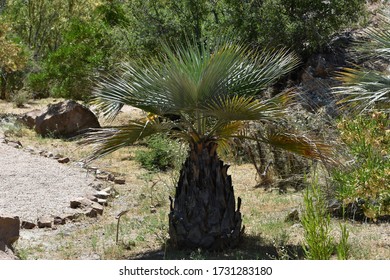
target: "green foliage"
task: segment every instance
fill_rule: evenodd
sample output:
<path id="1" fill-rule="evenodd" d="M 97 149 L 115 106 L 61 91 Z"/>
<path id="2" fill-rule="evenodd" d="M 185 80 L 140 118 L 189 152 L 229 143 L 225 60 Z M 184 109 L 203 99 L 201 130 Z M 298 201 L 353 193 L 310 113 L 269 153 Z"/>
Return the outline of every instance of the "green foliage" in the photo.
<path id="1" fill-rule="evenodd" d="M 269 0 L 261 1 L 225 0 L 228 13 L 225 24 L 234 28 L 240 36 L 249 42 L 259 44 L 262 46 L 286 46 L 301 54 L 306 55 L 318 50 L 329 40 L 331 35 L 352 23 L 357 22 L 363 13 L 365 0 L 340 0 L 336 1 L 304 0 Z"/>
<path id="2" fill-rule="evenodd" d="M 338 126 L 340 130 L 342 139 L 352 156 L 352 163 L 344 169 L 338 169 L 333 171 L 332 175 L 335 186 L 336 197 L 342 202 L 345 208 L 352 207 L 360 208 L 365 217 L 375 220 L 381 216 L 390 215 L 390 191 L 389 187 L 390 177 L 390 163 L 389 159 L 390 149 L 390 135 L 389 130 L 390 122 L 388 114 L 382 113 L 373 113 L 370 115 L 360 115 L 353 119 L 343 119 Z"/>
<path id="3" fill-rule="evenodd" d="M 90 22 L 86 22 L 78 20 L 72 20 L 68 29 L 63 35 L 63 44 L 44 59 L 42 68 L 40 72 L 30 74 L 30 84 L 32 88 L 41 90 L 43 93 L 50 92 L 50 95 L 60 97 L 86 100 L 90 94 L 91 88 L 91 79 L 96 69 L 104 64 L 104 35 L 99 26 Z"/>
<path id="4" fill-rule="evenodd" d="M 12 100 L 17 107 L 22 107 L 32 98 L 32 94 L 29 92 L 22 90 L 20 91 L 19 91 L 13 95 Z"/>
<path id="5" fill-rule="evenodd" d="M 8 99 L 14 91 L 22 87 L 23 81 L 23 71 L 26 66 L 27 62 L 27 53 L 23 45 L 17 41 L 13 33 L 9 23 L 6 22 L 0 14 L 0 17 L 0 86 L 0 99 Z"/>
<path id="6" fill-rule="evenodd" d="M 349 235 L 349 233 L 345 224 L 344 225 L 340 224 L 341 236 L 339 244 L 336 245 L 337 255 L 339 260 L 346 260 L 349 258 L 350 254 L 350 247 L 351 247 L 348 241 Z"/>
<path id="7" fill-rule="evenodd" d="M 178 167 L 176 168 L 180 168 L 182 163 L 184 159 L 185 154 L 181 148 L 179 143 L 165 136 L 161 135 L 155 135 L 148 138 L 146 142 L 148 149 L 146 150 L 140 150 L 136 152 L 135 159 L 145 168 L 151 171 L 165 171 L 168 169 Z"/>
<path id="8" fill-rule="evenodd" d="M 313 260 L 328 260 L 332 256 L 334 249 L 334 241 L 331 235 L 330 215 L 327 211 L 327 207 L 320 189 L 315 181 L 311 186 L 312 187 L 306 189 L 304 196 L 304 204 L 305 210 L 302 216 L 301 220 L 304 230 L 305 244 L 304 248 L 305 258 Z"/>
<path id="9" fill-rule="evenodd" d="M 352 112 L 361 112 L 370 110 L 373 108 L 386 112 L 390 112 L 390 80 L 387 71 L 382 72 L 362 67 L 357 67 L 353 68 L 343 68 L 339 73 L 338 78 L 342 83 L 342 85 L 334 88 L 335 93 L 343 97 L 339 103 Z M 357 57 L 374 61 L 381 61 L 386 65 L 390 58 L 390 15 L 388 11 L 380 14 L 377 27 L 371 27 L 364 30 L 365 41 L 357 41 L 353 50 Z"/>

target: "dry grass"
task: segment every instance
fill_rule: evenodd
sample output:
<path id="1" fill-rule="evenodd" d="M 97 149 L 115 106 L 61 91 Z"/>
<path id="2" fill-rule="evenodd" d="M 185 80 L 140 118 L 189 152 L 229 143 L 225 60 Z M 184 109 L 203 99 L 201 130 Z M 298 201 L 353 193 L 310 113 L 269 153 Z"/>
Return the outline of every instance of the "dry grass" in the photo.
<path id="1" fill-rule="evenodd" d="M 128 147 L 92 163 L 100 169 L 112 172 L 125 178 L 127 183 L 123 185 L 114 185 L 116 197 L 112 197 L 102 216 L 97 218 L 83 218 L 75 222 L 60 226 L 56 230 L 48 229 L 22 230 L 16 249 L 20 257 L 26 259 L 182 259 L 277 259 L 302 258 L 303 230 L 299 222 L 286 222 L 285 217 L 294 209 L 302 210 L 303 193 L 291 191 L 286 194 L 256 188 L 256 173 L 252 165 L 246 164 L 239 165 L 232 163 L 230 169 L 236 194 L 243 199 L 242 211 L 245 227 L 245 236 L 239 248 L 220 253 L 176 251 L 168 246 L 168 219 L 169 203 L 168 196 L 174 194 L 175 181 L 178 173 L 171 170 L 165 173 L 151 173 L 143 169 L 134 160 L 134 153 L 138 147 Z M 390 224 L 371 224 L 347 222 L 347 227 L 350 232 L 350 242 L 352 246 L 352 259 L 390 259 Z M 73 141 L 38 137 L 33 131 L 23 128 L 21 133 L 14 137 L 26 147 L 30 146 L 38 150 L 44 150 L 70 157 L 72 161 L 78 161 L 90 153 L 91 147 L 80 147 Z M 36 108 L 44 107 L 55 100 L 42 100 L 42 101 L 29 103 L 27 108 L 16 108 L 8 103 L 0 101 L 0 113 L 9 113 L 20 114 Z M 124 123 L 130 118 L 140 117 L 143 113 L 128 108 L 119 116 L 118 123 Z M 117 214 L 125 209 L 130 211 L 121 218 L 118 245 L 116 241 Z M 337 241 L 339 233 L 339 220 L 332 220 L 333 232 Z M 104 182 L 108 186 L 112 183 Z"/>

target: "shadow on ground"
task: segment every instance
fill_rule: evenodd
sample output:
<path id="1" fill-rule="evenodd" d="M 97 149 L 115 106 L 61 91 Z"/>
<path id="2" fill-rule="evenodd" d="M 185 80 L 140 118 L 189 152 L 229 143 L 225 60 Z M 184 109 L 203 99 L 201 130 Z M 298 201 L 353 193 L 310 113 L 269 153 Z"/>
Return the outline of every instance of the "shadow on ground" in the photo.
<path id="1" fill-rule="evenodd" d="M 134 259 L 141 260 L 170 260 L 174 259 L 195 260 L 271 260 L 279 260 L 283 259 L 286 260 L 303 259 L 303 250 L 302 246 L 289 244 L 279 245 L 271 244 L 264 241 L 261 237 L 247 235 L 243 237 L 240 246 L 234 249 L 229 249 L 223 252 L 213 252 L 198 250 L 193 251 L 189 250 L 176 250 L 168 245 L 158 250 L 152 250 L 136 256 Z"/>

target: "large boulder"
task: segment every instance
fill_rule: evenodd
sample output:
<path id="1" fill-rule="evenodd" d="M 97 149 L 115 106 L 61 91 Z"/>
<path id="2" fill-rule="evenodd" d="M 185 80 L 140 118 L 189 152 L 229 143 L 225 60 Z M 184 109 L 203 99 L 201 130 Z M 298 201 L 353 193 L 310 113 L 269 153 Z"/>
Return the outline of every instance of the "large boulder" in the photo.
<path id="1" fill-rule="evenodd" d="M 35 127 L 36 120 L 38 116 L 42 115 L 42 111 L 38 109 L 35 109 L 35 110 L 28 112 L 19 117 L 18 120 L 24 124 L 28 127 L 32 129 Z"/>
<path id="2" fill-rule="evenodd" d="M 86 107 L 72 100 L 65 101 L 54 104 L 48 106 L 47 110 L 43 114 L 36 118 L 35 125 L 35 131 L 39 134 L 44 136 L 51 135 L 57 137 L 69 137 L 77 135 L 90 128 L 99 128 L 100 125 L 95 114 Z"/>
<path id="3" fill-rule="evenodd" d="M 0 246 L 0 251 L 4 251 L 5 246 L 10 247 L 11 249 L 12 244 L 17 241 L 19 237 L 20 227 L 20 221 L 19 217 L 0 217 L 0 244 L 2 244 L 2 246 Z"/>

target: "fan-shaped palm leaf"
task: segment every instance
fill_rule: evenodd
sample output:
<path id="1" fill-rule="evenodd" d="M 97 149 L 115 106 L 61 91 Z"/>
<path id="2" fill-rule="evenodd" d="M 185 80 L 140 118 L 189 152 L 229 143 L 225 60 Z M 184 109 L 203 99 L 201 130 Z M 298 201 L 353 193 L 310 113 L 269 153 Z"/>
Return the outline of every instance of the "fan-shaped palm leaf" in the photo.
<path id="1" fill-rule="evenodd" d="M 344 107 L 361 112 L 369 109 L 375 107 L 385 111 L 389 111 L 390 95 L 390 79 L 388 75 L 374 71 L 370 71 L 359 67 L 353 68 L 345 68 L 340 71 L 337 78 L 342 82 L 342 85 L 334 88 L 334 93 L 346 96 L 340 102 Z M 380 26 L 376 28 L 369 28 L 364 32 L 369 41 L 363 42 L 358 42 L 355 49 L 358 55 L 369 58 L 379 58 L 388 61 L 390 57 L 390 19 L 388 13 L 382 13 Z"/>
<path id="2" fill-rule="evenodd" d="M 356 69 L 346 68 L 341 72 L 339 72 L 338 79 L 342 82 L 342 86 L 336 87 L 334 89 L 335 93 L 344 95 L 345 96 L 339 103 L 348 108 L 353 110 L 364 111 L 375 106 L 378 106 L 383 109 L 387 110 L 389 109 L 390 95 L 390 78 L 376 71 L 368 71 L 360 68 Z"/>
<path id="3" fill-rule="evenodd" d="M 205 137 L 214 138 L 220 131 L 218 126 L 228 126 L 230 122 L 245 120 L 275 120 L 283 115 L 285 103 L 289 100 L 289 95 L 285 94 L 261 101 L 254 96 L 261 93 L 266 88 L 297 66 L 299 62 L 296 56 L 284 50 L 260 53 L 252 51 L 240 44 L 227 42 L 219 44 L 214 52 L 208 52 L 204 46 L 200 48 L 196 43 L 185 47 L 181 46 L 172 49 L 165 45 L 165 52 L 159 59 L 143 63 L 127 63 L 120 66 L 119 75 L 108 75 L 101 78 L 94 92 L 93 102 L 106 118 L 114 118 L 118 113 L 124 104 L 136 107 L 159 116 L 172 115 L 180 116 L 175 124 L 193 140 L 197 141 Z M 108 137 L 109 134 L 98 132 L 88 134 L 89 139 L 103 137 Z M 137 130 L 125 128 L 123 134 L 127 131 L 134 135 Z M 137 139 L 133 136 L 123 142 L 128 144 Z M 119 141 L 122 133 L 111 135 Z M 118 148 L 124 145 L 113 145 Z"/>

